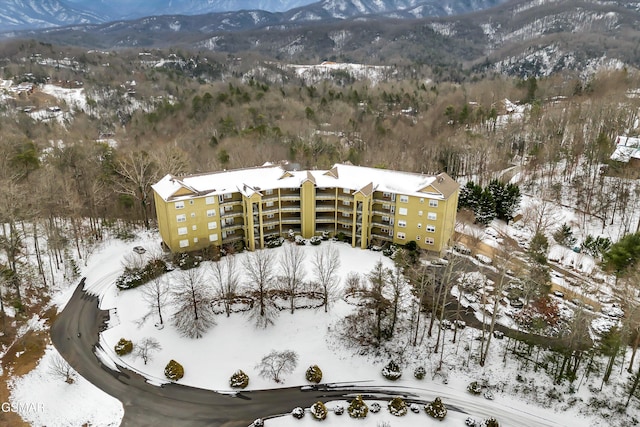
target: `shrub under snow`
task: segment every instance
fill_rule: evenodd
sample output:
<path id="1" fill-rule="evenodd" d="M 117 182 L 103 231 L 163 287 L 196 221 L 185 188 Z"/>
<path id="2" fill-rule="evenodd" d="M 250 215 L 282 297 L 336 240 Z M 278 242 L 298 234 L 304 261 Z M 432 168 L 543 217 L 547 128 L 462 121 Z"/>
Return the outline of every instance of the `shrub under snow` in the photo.
<path id="1" fill-rule="evenodd" d="M 394 397 L 389 403 L 388 408 L 391 414 L 395 416 L 403 416 L 407 414 L 408 410 L 407 406 L 404 400 L 400 397 Z"/>
<path id="2" fill-rule="evenodd" d="M 120 356 L 123 356 L 132 352 L 133 348 L 133 342 L 124 338 L 121 338 L 118 342 L 114 347 L 115 352 Z"/>
<path id="3" fill-rule="evenodd" d="M 364 418 L 367 416 L 369 409 L 367 405 L 363 400 L 361 395 L 357 395 L 351 402 L 347 410 L 348 414 L 353 418 L 357 418 L 359 419 Z"/>
<path id="4" fill-rule="evenodd" d="M 422 366 L 418 366 L 414 371 L 414 377 L 419 380 L 421 380 L 425 378 L 426 372 L 425 368 Z"/>
<path id="5" fill-rule="evenodd" d="M 428 404 L 424 408 L 427 414 L 436 419 L 440 420 L 444 419 L 447 413 L 447 409 L 446 408 L 439 397 L 436 397 L 434 401 Z"/>
<path id="6" fill-rule="evenodd" d="M 475 394 L 477 395 L 481 393 L 482 389 L 481 385 L 476 381 L 473 381 L 468 385 L 467 390 L 473 394 Z"/>
<path id="7" fill-rule="evenodd" d="M 499 424 L 495 417 L 491 417 L 487 419 L 485 419 L 483 425 L 486 427 L 499 427 Z"/>
<path id="8" fill-rule="evenodd" d="M 304 409 L 300 407 L 295 407 L 292 412 L 292 416 L 297 419 L 299 419 L 303 418 L 305 413 Z"/>
<path id="9" fill-rule="evenodd" d="M 247 387 L 249 382 L 249 376 L 241 370 L 238 370 L 231 376 L 230 381 L 230 387 L 235 388 L 241 388 L 243 389 Z"/>
<path id="10" fill-rule="evenodd" d="M 371 404 L 370 411 L 373 413 L 377 413 L 381 410 L 381 406 L 379 403 L 375 402 Z"/>
<path id="11" fill-rule="evenodd" d="M 166 366 L 164 372 L 166 377 L 171 380 L 176 381 L 180 379 L 184 376 L 184 369 L 182 365 L 172 359 Z"/>
<path id="12" fill-rule="evenodd" d="M 314 419 L 318 420 L 322 420 L 326 419 L 328 412 L 327 408 L 326 407 L 323 402 L 319 401 L 318 401 L 311 406 L 310 411 Z"/>
<path id="13" fill-rule="evenodd" d="M 394 381 L 400 378 L 402 374 L 402 372 L 399 366 L 392 360 L 382 369 L 382 375 L 387 379 Z"/>
<path id="14" fill-rule="evenodd" d="M 314 365 L 309 367 L 306 371 L 305 376 L 307 381 L 312 382 L 317 384 L 318 383 L 322 380 L 323 375 L 321 369 L 316 365 Z"/>

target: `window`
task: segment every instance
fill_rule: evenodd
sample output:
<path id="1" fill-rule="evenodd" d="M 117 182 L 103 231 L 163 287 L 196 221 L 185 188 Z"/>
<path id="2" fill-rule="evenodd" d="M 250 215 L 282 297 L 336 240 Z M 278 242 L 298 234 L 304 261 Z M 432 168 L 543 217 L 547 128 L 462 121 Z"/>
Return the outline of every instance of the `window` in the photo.
<path id="1" fill-rule="evenodd" d="M 421 229 L 422 228 L 422 224 L 420 223 L 418 223 L 417 226 L 418 229 Z"/>
<path id="2" fill-rule="evenodd" d="M 389 192 L 383 192 L 383 197 L 385 198 L 389 198 L 391 197 L 391 193 Z"/>
<path id="3" fill-rule="evenodd" d="M 347 224 L 342 224 L 342 228 L 348 229 L 351 228 L 351 225 Z"/>
<path id="4" fill-rule="evenodd" d="M 400 195 L 400 202 L 404 203 L 408 203 L 409 199 L 409 197 L 405 195 Z"/>
<path id="5" fill-rule="evenodd" d="M 229 230 L 228 232 L 227 230 L 227 235 L 230 235 L 235 234 L 235 230 Z"/>
<path id="6" fill-rule="evenodd" d="M 343 203 L 344 206 L 348 206 L 350 205 L 350 201 L 346 200 L 344 200 Z"/>
<path id="7" fill-rule="evenodd" d="M 265 203 L 265 205 L 266 207 L 270 207 L 274 206 L 274 202 L 273 201 L 269 201 Z"/>
<path id="8" fill-rule="evenodd" d="M 194 200 L 189 200 L 189 204 L 192 205 L 194 204 Z"/>
<path id="9" fill-rule="evenodd" d="M 345 217 L 350 217 L 351 214 L 347 212 L 342 212 L 342 216 Z"/>
<path id="10" fill-rule="evenodd" d="M 233 210 L 233 206 L 228 205 L 224 207 L 226 213 L 227 212 L 231 211 Z"/>
<path id="11" fill-rule="evenodd" d="M 390 212 L 393 213 L 395 213 L 395 206 L 391 206 L 390 208 Z"/>
<path id="12" fill-rule="evenodd" d="M 274 225 L 270 225 L 268 226 L 267 227 L 268 230 L 272 230 L 276 227 Z"/>
<path id="13" fill-rule="evenodd" d="M 425 237 L 424 241 L 426 245 L 427 244 L 432 245 L 434 244 L 434 239 L 432 238 Z"/>
<path id="14" fill-rule="evenodd" d="M 416 236 L 416 241 L 420 241 L 421 240 L 421 236 L 419 235 Z"/>
<path id="15" fill-rule="evenodd" d="M 188 231 L 187 228 L 188 227 L 179 227 L 178 230 L 178 235 L 186 235 Z"/>
<path id="16" fill-rule="evenodd" d="M 438 207 L 438 201 L 436 200 L 429 200 L 429 206 L 432 207 Z"/>
<path id="17" fill-rule="evenodd" d="M 388 222 L 390 218 L 388 217 L 390 216 L 382 216 L 382 221 L 384 222 Z"/>
<path id="18" fill-rule="evenodd" d="M 234 224 L 234 218 L 227 218 L 223 220 L 223 223 L 226 225 L 230 225 Z"/>
<path id="19" fill-rule="evenodd" d="M 404 215 L 406 216 L 408 212 L 407 208 L 399 208 L 398 210 L 398 214 L 400 215 Z"/>
<path id="20" fill-rule="evenodd" d="M 185 214 L 181 214 L 176 216 L 176 221 L 179 222 L 185 222 L 186 220 L 186 216 Z"/>
<path id="21" fill-rule="evenodd" d="M 208 224 L 208 228 L 209 230 L 216 229 L 217 227 L 217 222 L 213 221 L 214 222 L 209 222 Z"/>
<path id="22" fill-rule="evenodd" d="M 398 232 L 397 234 L 397 238 L 403 240 L 406 238 L 406 237 L 405 233 L 401 232 Z"/>
<path id="23" fill-rule="evenodd" d="M 197 226 L 196 225 L 192 225 L 192 230 L 195 231 L 197 230 Z"/>
<path id="24" fill-rule="evenodd" d="M 401 227 L 405 228 L 407 224 L 406 221 L 400 220 L 398 222 L 398 226 Z"/>
<path id="25" fill-rule="evenodd" d="M 430 220 L 436 220 L 437 218 L 437 214 L 433 212 L 428 212 L 427 217 Z"/>
<path id="26" fill-rule="evenodd" d="M 274 218 L 274 214 L 272 213 L 268 213 L 270 214 L 266 214 L 266 218 L 270 219 Z"/>
<path id="27" fill-rule="evenodd" d="M 420 203 L 424 203 L 424 198 L 421 198 L 419 199 Z"/>
<path id="28" fill-rule="evenodd" d="M 265 191 L 265 195 L 271 195 L 273 194 L 273 190 L 272 189 L 268 189 L 266 190 Z"/>
<path id="29" fill-rule="evenodd" d="M 381 228 L 381 233 L 388 233 L 389 229 L 388 231 L 388 228 Z"/>
<path id="30" fill-rule="evenodd" d="M 216 210 L 214 209 L 209 209 L 211 210 L 207 210 L 206 213 L 207 217 L 215 217 L 216 213 Z"/>
<path id="31" fill-rule="evenodd" d="M 418 216 L 422 216 L 423 215 L 423 211 L 421 210 L 419 211 L 418 212 Z"/>
<path id="32" fill-rule="evenodd" d="M 435 226 L 431 225 L 427 225 L 426 227 L 426 231 L 429 232 L 435 232 Z"/>
<path id="33" fill-rule="evenodd" d="M 196 237 L 194 237 L 193 240 L 194 243 L 198 243 L 198 238 Z"/>
<path id="34" fill-rule="evenodd" d="M 346 188 L 343 188 L 343 193 L 346 194 L 350 194 L 350 190 Z"/>
<path id="35" fill-rule="evenodd" d="M 224 193 L 224 198 L 227 199 L 231 199 L 232 197 L 232 193 L 226 193 L 225 195 Z"/>
<path id="36" fill-rule="evenodd" d="M 192 212 L 190 215 L 191 218 L 195 218 L 196 216 L 195 212 Z"/>
<path id="37" fill-rule="evenodd" d="M 179 201 L 174 203 L 175 209 L 183 209 L 184 207 L 185 206 L 183 201 Z"/>
<path id="38" fill-rule="evenodd" d="M 188 239 L 184 239 L 179 241 L 179 245 L 181 248 L 188 247 L 189 245 L 189 241 Z"/>
<path id="39" fill-rule="evenodd" d="M 216 234 L 210 234 L 209 236 L 209 240 L 210 242 L 214 242 L 218 240 L 218 235 Z"/>
<path id="40" fill-rule="evenodd" d="M 215 202 L 215 197 L 209 196 L 211 197 L 206 197 L 205 202 L 205 204 L 210 205 L 210 204 L 214 204 Z"/>

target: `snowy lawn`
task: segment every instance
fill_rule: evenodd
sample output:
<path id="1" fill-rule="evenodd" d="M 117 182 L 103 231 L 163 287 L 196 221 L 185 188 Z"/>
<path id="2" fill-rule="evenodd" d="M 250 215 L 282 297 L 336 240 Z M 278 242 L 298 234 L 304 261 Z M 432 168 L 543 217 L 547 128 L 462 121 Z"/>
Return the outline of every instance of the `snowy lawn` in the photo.
<path id="1" fill-rule="evenodd" d="M 165 327 L 159 331 L 154 325 L 158 320 L 153 315 L 144 322 L 139 321 L 149 310 L 142 297 L 142 287 L 123 291 L 110 286 L 102 288 L 102 307 L 114 313 L 110 328 L 102 334 L 105 355 L 119 364 L 143 373 L 155 384 L 166 382 L 163 372 L 169 360 L 174 359 L 184 366 L 185 376 L 178 383 L 215 390 L 229 391 L 229 378 L 239 368 L 250 376 L 248 390 L 308 384 L 303 375 L 311 364 L 318 364 L 323 372 L 323 383 L 363 381 L 366 386 L 394 386 L 406 387 L 428 402 L 441 395 L 445 404 L 465 408 L 470 414 L 453 413 L 442 423 L 432 420 L 433 425 L 462 425 L 465 418 L 470 415 L 482 420 L 494 414 L 502 414 L 502 426 L 535 425 L 570 426 L 579 416 L 574 409 L 561 413 L 531 405 L 509 396 L 508 389 L 503 385 L 517 377 L 518 364 L 514 362 L 500 363 L 503 345 L 501 341 L 494 341 L 493 359 L 497 366 L 481 368 L 472 359 L 468 369 L 469 352 L 464 349 L 470 347 L 475 354 L 478 344 L 473 340 L 475 330 L 468 328 L 460 334 L 458 344 L 447 344 L 443 358 L 444 374 L 449 384 L 443 384 L 443 376 L 435 373 L 441 354 L 433 354 L 433 339 L 426 338 L 422 346 L 410 347 L 401 338 L 394 352 L 402 355 L 404 373 L 400 381 L 390 382 L 381 377 L 381 370 L 390 358 L 386 355 L 364 355 L 349 347 L 339 333 L 342 319 L 356 308 L 341 298 L 336 299 L 326 314 L 323 309 L 297 309 L 293 315 L 286 310 L 282 311 L 273 326 L 258 330 L 245 315 L 236 313 L 227 318 L 224 314 L 216 316 L 217 324 L 200 339 L 181 337 L 170 321 L 165 321 Z M 324 242 L 319 246 L 303 246 L 308 266 L 314 253 L 327 245 L 333 245 L 339 250 L 341 262 L 340 274 L 343 279 L 349 272 L 367 274 L 379 259 L 388 267 L 393 267 L 392 261 L 377 252 L 355 249 L 343 243 Z M 260 377 L 256 366 L 270 350 L 293 350 L 299 354 L 297 368 L 280 383 Z M 148 336 L 157 339 L 162 347 L 147 364 L 130 354 L 119 358 L 112 349 L 121 337 L 137 343 Z M 422 425 L 430 420 L 422 408 L 419 415 L 411 413 L 402 418 L 390 416 L 384 404 L 380 414 L 372 414 L 366 425 L 387 420 L 393 425 Z M 470 381 L 486 379 L 497 396 L 493 402 L 467 393 L 466 387 Z M 355 423 L 346 414 L 340 417 L 331 413 L 328 419 L 334 419 L 334 425 L 349 425 Z M 420 365 L 426 366 L 427 376 L 422 382 L 413 378 L 413 370 Z M 270 426 L 283 426 L 298 420 L 288 417 L 268 422 Z M 519 422 L 519 415 L 523 413 L 546 422 Z M 164 276 L 173 282 L 181 272 L 176 270 Z M 170 319 L 171 308 L 167 307 L 164 319 Z M 308 413 L 301 425 L 312 422 Z M 207 262 L 200 266 L 208 275 Z M 306 280 L 312 279 L 309 265 Z M 449 343 L 453 333 L 449 331 L 446 336 Z M 104 281 L 94 277 L 96 284 Z M 281 252 L 281 248 L 271 251 Z M 236 256 L 245 257 L 245 253 Z"/>
<path id="2" fill-rule="evenodd" d="M 18 406 L 18 411 L 22 418 L 33 426 L 80 426 L 85 425 L 109 427 L 119 425 L 124 413 L 122 405 L 119 401 L 108 395 L 80 376 L 75 373 L 73 384 L 67 384 L 63 378 L 51 373 L 51 363 L 57 357 L 61 357 L 53 346 L 49 346 L 36 368 L 27 374 L 14 380 L 10 386 L 12 390 L 11 403 Z"/>

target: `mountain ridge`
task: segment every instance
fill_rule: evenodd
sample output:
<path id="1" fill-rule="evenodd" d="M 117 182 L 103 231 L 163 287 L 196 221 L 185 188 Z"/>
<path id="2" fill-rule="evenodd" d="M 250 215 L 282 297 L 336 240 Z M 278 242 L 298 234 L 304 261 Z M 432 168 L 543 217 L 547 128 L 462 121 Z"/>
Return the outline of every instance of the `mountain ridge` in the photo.
<path id="1" fill-rule="evenodd" d="M 122 0 L 100 1 L 98 5 L 87 0 L 5 0 L 3 11 L 0 11 L 0 32 L 31 30 L 85 24 L 96 25 L 126 20 L 135 20 L 160 16 L 195 16 L 199 15 L 245 13 L 251 11 L 262 14 L 271 13 L 283 17 L 284 22 L 299 22 L 323 20 L 342 20 L 362 16 L 385 14 L 389 17 L 400 19 L 413 19 L 428 16 L 445 16 L 485 9 L 503 3 L 508 0 L 323 0 L 313 3 L 309 0 L 263 0 L 253 1 L 209 0 L 205 2 L 193 0 L 158 0 L 130 3 Z"/>

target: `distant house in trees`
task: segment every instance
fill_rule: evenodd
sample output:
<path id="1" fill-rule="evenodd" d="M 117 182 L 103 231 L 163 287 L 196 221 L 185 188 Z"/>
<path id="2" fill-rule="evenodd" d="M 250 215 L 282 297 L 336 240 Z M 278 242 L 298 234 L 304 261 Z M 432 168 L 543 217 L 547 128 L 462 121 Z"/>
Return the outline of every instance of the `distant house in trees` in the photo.
<path id="1" fill-rule="evenodd" d="M 628 164 L 633 167 L 640 167 L 640 138 L 636 137 L 618 136 L 616 139 L 616 146 L 615 150 L 609 159 L 619 162 Z"/>
<path id="2" fill-rule="evenodd" d="M 269 239 L 276 236 L 298 235 L 307 238 L 323 234 L 340 235 L 354 247 L 364 248 L 385 243 L 405 244 L 414 240 L 420 248 L 441 253 L 448 245 L 454 231 L 459 185 L 444 172 L 434 176 L 336 163 L 330 170 L 293 170 L 287 165 L 268 165 L 259 167 L 178 177 L 167 175 L 153 186 L 159 230 L 164 243 L 174 253 L 199 250 L 212 245 L 221 246 L 242 241 L 249 250 L 264 248 Z"/>

